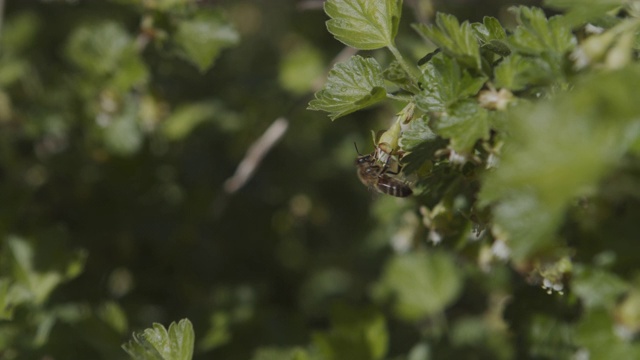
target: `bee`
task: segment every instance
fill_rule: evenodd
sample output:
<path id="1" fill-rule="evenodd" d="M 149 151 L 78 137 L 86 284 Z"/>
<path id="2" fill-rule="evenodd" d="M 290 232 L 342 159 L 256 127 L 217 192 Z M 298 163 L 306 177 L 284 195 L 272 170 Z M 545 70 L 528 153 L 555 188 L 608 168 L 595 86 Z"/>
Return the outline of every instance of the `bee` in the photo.
<path id="1" fill-rule="evenodd" d="M 376 152 L 371 154 L 363 155 L 358 152 L 358 156 L 356 160 L 357 172 L 360 181 L 366 186 L 370 188 L 374 188 L 381 193 L 397 197 L 408 197 L 413 193 L 410 187 L 404 182 L 392 176 L 400 173 L 399 169 L 395 172 L 390 171 L 387 163 L 380 165 L 376 160 Z"/>

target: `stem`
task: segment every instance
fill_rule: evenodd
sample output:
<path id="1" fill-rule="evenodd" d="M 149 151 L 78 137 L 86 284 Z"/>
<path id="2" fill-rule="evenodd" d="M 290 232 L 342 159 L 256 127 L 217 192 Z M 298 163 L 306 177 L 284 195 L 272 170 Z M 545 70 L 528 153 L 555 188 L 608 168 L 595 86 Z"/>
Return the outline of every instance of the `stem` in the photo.
<path id="1" fill-rule="evenodd" d="M 386 97 L 390 99 L 391 99 L 404 102 L 410 102 L 414 99 L 412 98 L 414 97 L 410 96 L 395 95 L 387 93 Z"/>
<path id="2" fill-rule="evenodd" d="M 414 84 L 418 84 L 419 74 L 416 68 L 412 67 L 407 63 L 402 55 L 396 47 L 394 43 L 392 43 L 386 47 L 391 51 L 395 58 L 403 69 L 409 76 Z"/>

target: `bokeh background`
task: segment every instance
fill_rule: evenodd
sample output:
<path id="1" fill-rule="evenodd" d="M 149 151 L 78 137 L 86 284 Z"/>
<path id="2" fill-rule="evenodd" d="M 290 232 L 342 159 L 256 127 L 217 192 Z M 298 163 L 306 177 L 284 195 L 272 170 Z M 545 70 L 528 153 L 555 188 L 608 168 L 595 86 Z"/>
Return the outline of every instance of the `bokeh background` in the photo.
<path id="1" fill-rule="evenodd" d="M 309 100 L 323 82 L 332 63 L 347 49 L 326 31 L 322 1 L 264 0 L 99 0 L 54 1 L 8 0 L 3 3 L 0 61 L 0 233 L 3 239 L 1 271 L 27 280 L 40 294 L 0 323 L 0 359 L 124 359 L 127 355 L 120 347 L 134 331 L 188 317 L 195 326 L 197 359 L 249 359 L 265 347 L 307 346 L 316 335 L 331 328 L 330 312 L 337 304 L 363 309 L 372 305 L 372 290 L 390 253 L 403 245 L 403 228 L 416 221 L 417 203 L 374 195 L 358 182 L 353 164 L 356 155 L 354 141 L 364 153 L 372 149 L 370 130 L 386 129 L 397 110 L 392 103 L 347 116 L 332 123 L 324 113 L 305 110 Z M 491 14 L 510 24 L 507 6 L 539 2 L 406 0 L 398 46 L 415 61 L 434 49 L 410 30 L 409 23 L 431 21 L 436 10 L 474 21 Z M 278 117 L 288 120 L 288 131 L 266 155 L 244 187 L 230 194 L 224 186 L 250 147 Z M 404 358 L 429 327 L 389 319 L 389 358 Z M 216 37 L 210 38 L 181 24 L 197 19 L 217 19 Z M 468 358 L 497 358 L 469 346 L 452 353 Z M 482 311 L 488 300 L 476 303 L 467 295 L 459 308 Z M 391 55 L 382 50 L 364 54 L 388 63 Z M 216 53 L 208 63 L 206 51 Z"/>

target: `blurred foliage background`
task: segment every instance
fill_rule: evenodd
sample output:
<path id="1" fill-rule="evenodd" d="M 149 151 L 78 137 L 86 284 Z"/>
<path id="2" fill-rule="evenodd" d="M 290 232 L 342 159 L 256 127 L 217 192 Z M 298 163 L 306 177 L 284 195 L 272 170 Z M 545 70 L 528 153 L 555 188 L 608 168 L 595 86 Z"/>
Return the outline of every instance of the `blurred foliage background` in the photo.
<path id="1" fill-rule="evenodd" d="M 565 358 L 575 353 L 571 332 L 559 319 L 570 321 L 577 316 L 576 299 L 548 294 L 505 266 L 496 266 L 490 274 L 462 265 L 449 252 L 393 257 L 415 238 L 426 239 L 428 231 L 418 225 L 418 203 L 373 195 L 356 178 L 354 140 L 364 153 L 372 150 L 370 130 L 387 129 L 397 109 L 390 105 L 361 111 L 331 124 L 325 113 L 306 111 L 307 103 L 344 47 L 326 31 L 322 1 L 264 0 L 145 0 L 5 1 L 0 44 L 0 297 L 5 305 L 0 322 L 0 359 L 123 359 L 128 356 L 120 347 L 134 330 L 189 317 L 196 333 L 195 359 L 295 359 L 296 347 L 310 344 L 337 359 L 463 359 Z M 480 21 L 486 14 L 513 23 L 505 8 L 515 4 L 540 5 L 537 1 L 463 0 L 450 1 L 406 0 L 398 45 L 416 61 L 432 50 L 408 27 L 411 22 L 431 22 L 435 10 L 452 13 L 462 20 Z M 246 185 L 232 194 L 224 186 L 252 144 L 281 116 L 289 122 L 285 136 L 266 156 Z M 601 282 L 614 297 L 622 291 L 604 273 Z M 405 299 L 393 308 L 384 300 L 390 291 Z M 390 56 L 380 50 L 366 54 L 383 60 Z M 599 323 L 597 312 L 583 328 Z M 516 300 L 505 310 L 507 294 Z"/>

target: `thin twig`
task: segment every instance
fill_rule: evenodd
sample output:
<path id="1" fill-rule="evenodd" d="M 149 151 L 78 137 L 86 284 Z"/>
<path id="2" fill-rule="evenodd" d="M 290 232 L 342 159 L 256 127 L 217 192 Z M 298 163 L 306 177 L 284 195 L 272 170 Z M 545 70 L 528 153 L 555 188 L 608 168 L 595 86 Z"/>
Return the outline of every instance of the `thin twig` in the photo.
<path id="1" fill-rule="evenodd" d="M 230 194 L 234 193 L 244 186 L 252 176 L 264 157 L 271 149 L 282 137 L 285 133 L 288 127 L 288 121 L 284 118 L 280 117 L 274 121 L 258 140 L 249 147 L 245 156 L 238 166 L 234 175 L 225 181 L 224 186 L 224 190 Z"/>

